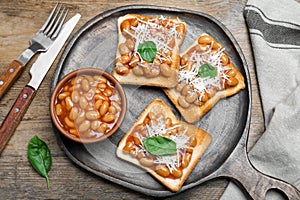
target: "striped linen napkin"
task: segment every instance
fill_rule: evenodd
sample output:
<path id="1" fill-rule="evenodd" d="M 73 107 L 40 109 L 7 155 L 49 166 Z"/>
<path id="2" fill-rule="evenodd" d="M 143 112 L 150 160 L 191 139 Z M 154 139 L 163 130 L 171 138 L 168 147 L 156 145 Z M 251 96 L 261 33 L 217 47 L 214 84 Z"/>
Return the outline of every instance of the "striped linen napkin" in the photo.
<path id="1" fill-rule="evenodd" d="M 249 158 L 252 164 L 259 170 L 264 173 L 283 180 L 292 184 L 300 190 L 300 4 L 292 0 L 249 0 L 246 5 L 244 11 L 245 18 L 248 26 L 255 62 L 257 75 L 265 120 L 265 132 L 252 149 L 249 154 Z M 241 200 L 249 198 L 231 181 L 220 200 Z M 275 200 L 284 198 L 274 191 L 270 191 L 266 199 Z"/>

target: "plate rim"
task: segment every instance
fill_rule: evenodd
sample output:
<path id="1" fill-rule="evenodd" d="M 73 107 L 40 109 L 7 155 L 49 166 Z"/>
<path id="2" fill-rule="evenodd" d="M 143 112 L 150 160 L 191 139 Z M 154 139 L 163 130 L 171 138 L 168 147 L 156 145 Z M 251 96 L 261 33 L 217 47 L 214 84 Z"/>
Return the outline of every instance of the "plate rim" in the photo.
<path id="1" fill-rule="evenodd" d="M 153 5 L 137 4 L 132 4 L 113 8 L 100 13 L 90 19 L 78 29 L 78 31 L 70 37 L 65 48 L 62 53 L 53 75 L 52 80 L 52 84 L 50 88 L 50 94 L 52 94 L 55 86 L 59 80 L 59 75 L 62 71 L 63 65 L 74 45 L 83 33 L 93 26 L 93 25 L 115 13 L 122 12 L 129 10 L 135 10 L 142 9 L 162 11 L 175 12 L 179 12 L 189 14 L 196 15 L 207 18 L 213 22 L 222 29 L 226 35 L 230 40 L 233 44 L 234 48 L 242 62 L 244 72 L 246 88 L 248 91 L 247 95 L 249 104 L 248 107 L 248 111 L 244 130 L 241 134 L 236 145 L 221 165 L 214 171 L 206 176 L 202 178 L 197 181 L 193 182 L 188 185 L 183 185 L 181 189 L 175 193 L 168 190 L 162 191 L 154 190 L 130 183 L 106 174 L 102 173 L 97 170 L 87 166 L 81 161 L 76 158 L 66 147 L 59 132 L 54 127 L 54 131 L 60 147 L 65 153 L 69 159 L 77 165 L 91 173 L 105 179 L 122 186 L 147 195 L 149 196 L 162 197 L 172 196 L 200 184 L 213 178 L 215 178 L 215 174 L 230 157 L 230 156 L 242 140 L 248 140 L 248 136 L 250 124 L 252 104 L 251 83 L 250 75 L 248 65 L 245 58 L 241 48 L 231 32 L 229 31 L 227 27 L 218 20 L 210 15 L 209 14 L 198 11 L 173 7 L 157 6 Z"/>

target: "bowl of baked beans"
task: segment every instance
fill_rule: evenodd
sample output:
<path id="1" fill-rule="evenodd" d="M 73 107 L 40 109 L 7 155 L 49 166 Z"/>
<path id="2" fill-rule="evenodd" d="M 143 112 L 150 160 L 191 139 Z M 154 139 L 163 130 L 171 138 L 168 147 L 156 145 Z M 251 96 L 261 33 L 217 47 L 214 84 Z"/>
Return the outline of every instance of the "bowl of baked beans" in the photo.
<path id="1" fill-rule="evenodd" d="M 71 72 L 62 78 L 56 86 L 51 96 L 50 105 L 50 111 L 52 120 L 56 128 L 66 137 L 74 141 L 82 143 L 92 143 L 104 140 L 116 132 L 121 125 L 125 116 L 127 106 L 126 105 L 126 99 L 124 91 L 120 83 L 110 74 L 104 71 L 94 68 L 82 68 Z"/>

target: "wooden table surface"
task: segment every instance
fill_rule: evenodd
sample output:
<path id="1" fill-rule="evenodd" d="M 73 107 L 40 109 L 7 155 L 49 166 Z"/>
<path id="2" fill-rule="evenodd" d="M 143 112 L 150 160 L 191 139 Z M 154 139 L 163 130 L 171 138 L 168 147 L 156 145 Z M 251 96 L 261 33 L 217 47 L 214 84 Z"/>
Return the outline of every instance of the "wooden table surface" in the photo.
<path id="1" fill-rule="evenodd" d="M 0 156 L 0 199 L 75 199 L 151 199 L 151 198 L 98 177 L 74 165 L 59 147 L 53 130 L 49 112 L 49 103 L 51 79 L 59 56 L 45 78 L 22 121 L 19 125 L 10 141 Z M 93 17 L 104 11 L 121 6 L 135 4 L 144 4 L 165 6 L 182 8 L 207 13 L 222 22 L 232 33 L 242 49 L 249 67 L 252 85 L 253 102 L 248 149 L 253 145 L 264 131 L 263 119 L 250 42 L 247 29 L 243 15 L 243 9 L 247 0 L 197 0 L 181 1 L 171 0 L 167 1 L 153 0 L 128 0 L 124 1 L 120 0 L 71 0 L 64 1 L 71 8 L 70 17 L 79 12 L 82 17 L 73 33 Z M 0 0 L 0 74 L 6 66 L 22 52 L 28 45 L 28 41 L 31 37 L 43 24 L 56 2 L 48 0 Z M 35 134 L 47 143 L 52 153 L 53 159 L 52 167 L 49 176 L 52 186 L 48 191 L 44 178 L 37 174 L 31 166 L 27 158 L 27 146 L 29 141 Z M 228 179 L 217 179 L 202 184 L 171 198 L 174 199 L 219 199 L 227 185 Z M 29 71 L 30 67 L 27 67 L 18 80 L 0 101 L 0 122 L 2 122 L 22 88 L 30 80 Z M 34 62 L 35 56 L 28 66 Z"/>

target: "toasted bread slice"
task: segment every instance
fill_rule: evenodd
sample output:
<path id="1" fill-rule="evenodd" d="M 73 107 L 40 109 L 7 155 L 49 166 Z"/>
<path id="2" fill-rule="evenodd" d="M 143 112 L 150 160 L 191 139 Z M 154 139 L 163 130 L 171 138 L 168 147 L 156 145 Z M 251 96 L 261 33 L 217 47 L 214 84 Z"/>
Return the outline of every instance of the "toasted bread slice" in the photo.
<path id="1" fill-rule="evenodd" d="M 238 70 L 230 60 L 224 51 L 223 46 L 212 37 L 206 34 L 202 34 L 185 52 L 181 54 L 181 64 L 178 79 L 178 84 L 175 88 L 169 89 L 164 89 L 164 91 L 176 107 L 187 122 L 192 123 L 196 122 L 214 106 L 220 99 L 236 94 L 245 87 L 244 78 L 242 74 Z"/>
<path id="2" fill-rule="evenodd" d="M 178 120 L 171 110 L 163 101 L 157 99 L 150 103 L 139 117 L 131 128 L 124 136 L 118 144 L 117 152 L 117 156 L 122 159 L 134 164 L 144 169 L 148 172 L 160 182 L 172 191 L 177 192 L 182 186 L 210 144 L 212 138 L 207 132 L 191 124 Z M 158 155 L 153 152 L 149 152 L 145 144 L 145 140 L 149 138 L 153 139 L 153 136 L 157 137 L 161 136 L 172 139 L 176 144 L 175 153 L 168 155 Z"/>
<path id="3" fill-rule="evenodd" d="M 186 31 L 186 24 L 177 18 L 170 18 L 151 16 L 146 16 L 134 14 L 128 14 L 118 19 L 118 47 L 116 57 L 115 67 L 112 74 L 123 84 L 143 85 L 152 86 L 165 87 L 169 88 L 177 85 L 177 80 L 180 61 L 180 54 L 179 49 L 183 41 Z"/>

